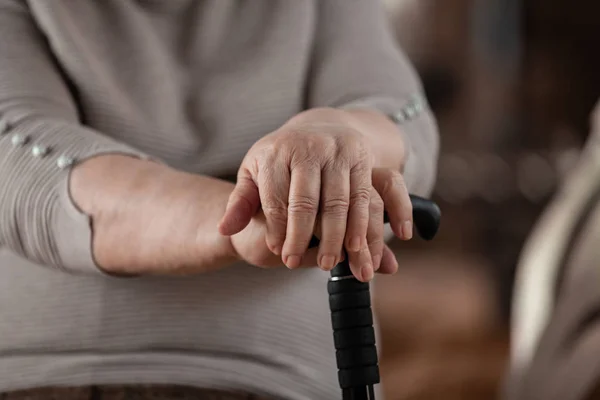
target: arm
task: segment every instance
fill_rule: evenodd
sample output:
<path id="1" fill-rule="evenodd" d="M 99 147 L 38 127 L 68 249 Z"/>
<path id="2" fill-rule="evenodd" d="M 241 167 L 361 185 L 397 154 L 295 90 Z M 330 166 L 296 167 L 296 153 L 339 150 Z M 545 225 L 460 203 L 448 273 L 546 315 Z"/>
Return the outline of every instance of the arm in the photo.
<path id="1" fill-rule="evenodd" d="M 381 166 L 392 167 L 403 164 L 403 174 L 409 190 L 414 194 L 429 195 L 435 180 L 439 141 L 435 119 L 422 100 L 423 91 L 417 75 L 405 56 L 397 47 L 380 1 L 354 0 L 329 0 L 318 2 L 318 19 L 314 53 L 309 80 L 308 97 L 308 108 L 335 107 L 350 110 L 363 124 L 371 126 L 369 130 Z M 397 124 L 390 123 L 387 116 L 398 116 Z"/>
<path id="2" fill-rule="evenodd" d="M 122 272 L 126 266 L 133 272 L 145 265 L 157 265 L 163 262 L 175 268 L 195 263 L 196 270 L 208 269 L 230 258 L 230 242 L 219 236 L 215 228 L 217 221 L 214 210 L 225 203 L 233 185 L 208 178 L 190 176 L 149 161 L 137 150 L 82 125 L 76 104 L 53 59 L 44 37 L 37 28 L 23 1 L 1 0 L 0 6 L 0 125 L 5 124 L 0 138 L 0 245 L 41 264 L 72 272 L 98 272 L 92 249 L 92 223 L 97 240 L 93 240 L 97 260 L 106 270 Z M 162 240 L 181 226 L 194 233 L 185 245 L 171 246 Z M 194 195 L 195 204 L 203 200 L 214 207 L 194 208 L 194 219 L 188 212 Z M 177 209 L 183 214 L 179 220 L 164 215 Z M 70 174 L 73 182 L 70 194 L 69 185 Z M 152 202 L 147 200 L 151 195 L 157 200 Z M 71 169 L 70 160 L 77 166 Z"/>

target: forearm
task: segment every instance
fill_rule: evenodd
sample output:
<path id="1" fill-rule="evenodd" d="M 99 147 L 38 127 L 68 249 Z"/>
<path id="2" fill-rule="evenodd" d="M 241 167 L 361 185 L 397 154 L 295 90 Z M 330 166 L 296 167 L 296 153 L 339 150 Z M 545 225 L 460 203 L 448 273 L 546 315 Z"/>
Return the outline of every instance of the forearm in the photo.
<path id="1" fill-rule="evenodd" d="M 93 249 L 98 266 L 109 273 L 125 274 L 158 273 L 201 273 L 220 268 L 229 264 L 236 258 L 229 239 L 218 234 L 217 225 L 224 212 L 228 196 L 233 188 L 233 184 L 213 178 L 180 172 L 161 164 L 118 155 L 107 155 L 90 159 L 75 168 L 71 174 L 70 186 L 73 199 L 83 211 L 91 217 L 93 233 Z"/>
<path id="2" fill-rule="evenodd" d="M 436 177 L 439 152 L 439 133 L 435 118 L 428 108 L 422 107 L 421 112 L 415 112 L 412 117 L 402 121 L 394 121 L 394 115 L 398 113 L 398 108 L 394 108 L 393 102 L 373 100 L 368 99 L 363 102 L 358 102 L 347 109 L 358 122 L 365 127 L 362 130 L 368 137 L 373 147 L 375 166 L 391 168 L 400 170 L 403 174 L 406 185 L 411 193 L 423 196 L 429 196 L 432 192 Z M 400 108 L 400 113 L 404 113 L 404 109 Z"/>

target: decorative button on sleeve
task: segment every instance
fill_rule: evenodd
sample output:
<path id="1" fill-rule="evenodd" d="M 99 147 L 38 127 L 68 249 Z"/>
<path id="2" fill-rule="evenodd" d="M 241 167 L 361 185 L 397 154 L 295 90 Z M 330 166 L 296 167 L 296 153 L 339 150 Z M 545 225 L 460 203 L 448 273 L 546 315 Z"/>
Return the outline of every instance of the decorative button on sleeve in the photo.
<path id="1" fill-rule="evenodd" d="M 416 118 L 425 110 L 426 106 L 426 100 L 421 96 L 416 96 L 411 100 L 399 111 L 391 116 L 392 120 L 396 123 L 400 124 L 405 123 L 412 120 Z"/>
<path id="2" fill-rule="evenodd" d="M 58 168 L 63 169 L 69 168 L 71 166 L 75 163 L 75 159 L 71 157 L 65 155 L 61 155 L 57 160 L 57 164 Z"/>
<path id="3" fill-rule="evenodd" d="M 49 153 L 50 149 L 51 148 L 41 145 L 36 145 L 34 146 L 33 146 L 31 151 L 33 156 L 39 158 L 41 158 L 45 156 Z"/>
<path id="4" fill-rule="evenodd" d="M 11 142 L 13 146 L 18 147 L 24 146 L 27 142 L 28 141 L 28 137 L 20 134 L 14 134 L 11 138 Z"/>

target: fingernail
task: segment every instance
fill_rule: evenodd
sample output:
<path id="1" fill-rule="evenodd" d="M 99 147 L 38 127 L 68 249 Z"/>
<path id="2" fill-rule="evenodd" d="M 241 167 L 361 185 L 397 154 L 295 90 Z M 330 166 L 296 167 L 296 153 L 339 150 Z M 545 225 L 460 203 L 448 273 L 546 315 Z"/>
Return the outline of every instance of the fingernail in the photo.
<path id="1" fill-rule="evenodd" d="M 360 251 L 361 247 L 361 237 L 357 236 L 351 239 L 349 245 L 349 251 L 353 252 L 357 252 Z"/>
<path id="2" fill-rule="evenodd" d="M 371 280 L 373 276 L 373 269 L 371 265 L 367 264 L 361 268 L 361 276 L 363 280 L 363 281 L 367 282 Z"/>
<path id="3" fill-rule="evenodd" d="M 375 255 L 373 258 L 373 262 L 374 270 L 377 271 L 379 269 L 381 261 L 381 256 L 379 255 Z"/>
<path id="4" fill-rule="evenodd" d="M 334 268 L 335 265 L 336 257 L 331 255 L 326 255 L 321 257 L 321 260 L 320 265 L 323 270 L 328 271 L 329 271 Z"/>
<path id="5" fill-rule="evenodd" d="M 408 221 L 405 221 L 402 225 L 402 233 L 403 237 L 405 240 L 409 240 L 412 238 L 413 234 L 413 228 L 412 223 L 409 219 Z"/>
<path id="6" fill-rule="evenodd" d="M 301 256 L 296 255 L 287 256 L 287 257 L 285 261 L 285 265 L 290 269 L 294 269 L 299 267 L 301 263 Z"/>

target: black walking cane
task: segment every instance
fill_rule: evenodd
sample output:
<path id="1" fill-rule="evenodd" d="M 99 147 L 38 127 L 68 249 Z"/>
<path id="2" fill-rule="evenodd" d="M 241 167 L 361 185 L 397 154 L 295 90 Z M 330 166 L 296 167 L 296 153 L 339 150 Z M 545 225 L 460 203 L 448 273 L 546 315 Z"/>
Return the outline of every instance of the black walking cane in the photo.
<path id="1" fill-rule="evenodd" d="M 338 378 L 342 393 L 342 400 L 374 400 L 374 385 L 380 382 L 377 351 L 375 341 L 369 284 L 358 281 L 352 274 L 347 258 L 333 269 L 327 285 L 338 371 Z M 437 232 L 441 217 L 441 212 L 438 206 L 433 202 L 417 196 L 411 195 L 414 225 L 420 237 L 426 240 L 432 240 Z M 314 236 L 309 247 L 316 247 L 319 242 Z M 389 222 L 386 214 L 384 219 Z"/>

